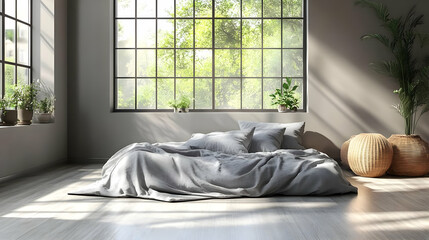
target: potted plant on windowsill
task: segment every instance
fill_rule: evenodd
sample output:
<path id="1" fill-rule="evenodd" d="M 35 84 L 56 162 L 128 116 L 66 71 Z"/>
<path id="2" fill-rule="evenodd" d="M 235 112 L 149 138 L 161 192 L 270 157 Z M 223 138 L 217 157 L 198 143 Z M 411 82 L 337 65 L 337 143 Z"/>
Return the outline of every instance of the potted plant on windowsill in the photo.
<path id="1" fill-rule="evenodd" d="M 17 121 L 17 111 L 15 110 L 16 106 L 16 102 L 13 97 L 2 99 L 0 99 L 1 121 L 1 125 L 7 126 L 11 126 L 16 125 Z"/>
<path id="2" fill-rule="evenodd" d="M 418 27 L 423 24 L 423 15 L 416 14 L 416 6 L 412 7 L 408 13 L 404 16 L 398 17 L 392 17 L 386 5 L 376 2 L 368 0 L 359 0 L 355 4 L 370 8 L 374 11 L 385 29 L 387 34 L 365 34 L 361 39 L 374 39 L 378 41 L 392 53 L 394 59 L 371 64 L 377 72 L 384 74 L 398 81 L 399 85 L 399 89 L 393 92 L 399 96 L 399 104 L 394 106 L 405 121 L 405 135 L 393 134 L 388 140 L 392 144 L 394 152 L 392 163 L 388 173 L 395 175 L 412 176 L 422 176 L 429 172 L 429 145 L 417 135 L 414 134 L 420 118 L 423 114 L 429 111 L 429 63 L 421 60 L 415 57 L 414 51 L 425 46 L 429 43 L 429 34 L 418 32 Z"/>
<path id="3" fill-rule="evenodd" d="M 175 113 L 185 113 L 189 112 L 189 108 L 191 104 L 191 100 L 190 98 L 185 96 L 181 96 L 178 100 L 175 100 L 169 101 L 169 106 L 173 108 Z"/>
<path id="4" fill-rule="evenodd" d="M 278 107 L 278 112 L 280 112 L 297 111 L 297 110 L 299 106 L 299 100 L 296 96 L 296 89 L 300 86 L 295 83 L 292 87 L 292 79 L 290 78 L 286 78 L 286 82 L 282 84 L 282 89 L 276 89 L 274 93 L 268 96 L 270 96 L 272 100 L 272 105 L 277 105 Z"/>
<path id="5" fill-rule="evenodd" d="M 30 125 L 32 121 L 33 115 L 33 108 L 35 107 L 36 103 L 36 96 L 38 91 L 34 84 L 31 84 L 27 85 L 23 85 L 17 86 L 14 90 L 17 96 L 18 116 L 18 125 Z"/>
<path id="6" fill-rule="evenodd" d="M 50 98 L 46 97 L 44 99 L 40 100 L 37 104 L 37 119 L 39 123 L 51 123 L 53 120 L 53 116 L 55 99 L 54 98 Z"/>

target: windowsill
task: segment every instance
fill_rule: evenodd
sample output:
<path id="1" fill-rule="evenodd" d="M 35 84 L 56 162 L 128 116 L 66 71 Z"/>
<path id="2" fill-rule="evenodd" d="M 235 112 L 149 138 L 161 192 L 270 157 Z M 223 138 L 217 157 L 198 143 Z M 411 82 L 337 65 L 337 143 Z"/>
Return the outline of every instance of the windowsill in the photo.
<path id="1" fill-rule="evenodd" d="M 51 122 L 53 123 L 33 123 L 29 125 L 16 125 L 10 126 L 0 125 L 0 129 L 15 128 L 20 128 L 27 127 L 36 126 L 47 125 L 51 125 L 55 123 L 56 122 Z"/>

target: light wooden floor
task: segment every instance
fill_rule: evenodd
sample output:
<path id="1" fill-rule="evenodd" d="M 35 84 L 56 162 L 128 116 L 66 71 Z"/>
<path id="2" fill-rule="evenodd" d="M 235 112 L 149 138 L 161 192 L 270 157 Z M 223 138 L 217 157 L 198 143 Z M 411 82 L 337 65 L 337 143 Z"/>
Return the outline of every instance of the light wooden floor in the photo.
<path id="1" fill-rule="evenodd" d="M 167 203 L 149 200 L 126 198 L 109 198 L 78 196 L 68 196 L 67 192 L 93 182 L 99 177 L 101 165 L 89 165 L 87 166 L 64 166 L 41 174 L 20 179 L 0 185 L 0 239 L 92 239 L 154 239 L 158 240 L 167 239 L 261 239 L 265 240 L 282 239 L 320 239 L 339 240 L 354 239 L 359 240 L 382 239 L 429 239 L 429 177 L 421 178 L 388 178 L 372 179 L 349 176 L 352 183 L 359 188 L 359 195 L 348 195 L 324 197 L 296 197 L 248 198 L 221 200 L 209 200 L 179 203 Z"/>

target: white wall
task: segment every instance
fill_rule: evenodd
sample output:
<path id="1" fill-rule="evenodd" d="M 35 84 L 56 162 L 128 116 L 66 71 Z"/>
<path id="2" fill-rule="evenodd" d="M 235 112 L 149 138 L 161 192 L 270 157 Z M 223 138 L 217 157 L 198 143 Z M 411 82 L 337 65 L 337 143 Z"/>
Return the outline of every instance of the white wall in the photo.
<path id="1" fill-rule="evenodd" d="M 0 127 L 0 179 L 14 175 L 29 172 L 35 169 L 63 162 L 67 160 L 67 49 L 67 0 L 33 0 L 34 23 L 33 31 L 33 70 L 34 78 L 38 78 L 43 79 L 48 86 L 54 88 L 56 95 L 56 122 L 52 124 L 42 124 L 27 126 L 5 127 Z"/>
<path id="2" fill-rule="evenodd" d="M 309 0 L 308 67 L 308 112 L 287 114 L 273 113 L 194 113 L 184 114 L 162 113 L 112 113 L 112 77 L 113 21 L 112 0 L 75 0 L 68 3 L 69 68 L 68 99 L 69 115 L 68 142 L 69 158 L 75 161 L 90 161 L 109 158 L 115 151 L 129 143 L 142 142 L 182 141 L 188 139 L 192 133 L 237 129 L 237 120 L 246 120 L 276 122 L 307 121 L 306 145 L 326 152 L 336 159 L 339 155 L 339 146 L 352 135 L 364 132 L 378 132 L 388 137 L 391 133 L 403 133 L 403 121 L 391 106 L 399 100 L 391 92 L 397 88 L 395 81 L 379 75 L 369 69 L 368 63 L 386 56 L 384 49 L 372 42 L 363 42 L 359 39 L 361 35 L 370 31 L 379 31 L 378 22 L 369 10 L 354 6 L 353 0 Z M 426 14 L 426 20 L 429 27 L 429 2 L 424 0 L 404 1 L 387 1 L 393 8 L 393 12 L 402 12 L 414 2 L 419 4 L 419 11 Z M 429 141 L 429 116 L 425 116 L 416 132 Z"/>

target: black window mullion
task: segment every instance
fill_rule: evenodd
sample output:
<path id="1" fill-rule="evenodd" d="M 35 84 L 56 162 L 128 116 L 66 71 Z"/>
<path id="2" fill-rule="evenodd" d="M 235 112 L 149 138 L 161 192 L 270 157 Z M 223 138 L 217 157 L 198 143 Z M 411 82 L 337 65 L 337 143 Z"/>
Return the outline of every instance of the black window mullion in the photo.
<path id="1" fill-rule="evenodd" d="M 17 12 L 18 7 L 17 4 L 17 0 L 15 0 L 15 18 L 11 18 L 15 21 L 15 32 L 14 36 L 15 40 L 14 42 L 15 52 L 15 66 L 14 64 L 15 70 L 15 81 L 14 83 L 16 87 L 18 82 L 18 77 L 17 70 L 18 68 L 16 64 L 18 63 L 18 52 L 17 48 L 18 46 L 17 42 L 18 38 L 18 32 L 17 17 L 18 19 Z"/>
<path id="2" fill-rule="evenodd" d="M 196 40 L 195 33 L 196 24 L 195 17 L 195 10 L 196 12 L 195 5 L 195 0 L 193 0 L 193 100 L 192 98 L 193 105 L 193 109 L 196 109 L 196 103 L 195 99 L 196 93 L 196 87 L 195 89 L 196 83 L 196 76 L 195 71 L 196 69 L 195 64 L 196 66 L 196 61 L 195 38 Z"/>
<path id="3" fill-rule="evenodd" d="M 212 111 L 213 109 L 214 111 L 216 102 L 215 101 L 215 66 L 215 51 L 216 53 L 215 46 L 215 0 L 212 0 Z"/>
<path id="4" fill-rule="evenodd" d="M 176 99 L 176 60 L 177 62 L 176 54 L 177 50 L 175 49 L 177 48 L 176 43 L 177 45 L 176 38 L 177 31 L 176 26 L 177 23 L 176 18 L 176 0 L 174 0 L 174 78 L 174 99 Z"/>
<path id="5" fill-rule="evenodd" d="M 263 11 L 263 0 L 261 2 L 261 19 L 260 17 L 261 23 L 261 69 L 261 77 L 262 75 L 261 82 L 261 95 L 262 109 L 264 109 L 264 70 L 264 63 L 263 59 L 264 53 L 264 47 L 263 43 L 264 35 L 264 30 Z"/>
<path id="6" fill-rule="evenodd" d="M 137 61 L 138 57 L 137 56 L 138 52 L 137 45 L 138 47 L 137 41 L 137 37 L 138 33 L 137 28 L 137 0 L 133 0 L 135 1 L 135 18 L 136 16 L 134 23 L 135 21 L 135 40 L 134 38 L 135 44 L 135 67 L 134 65 L 135 69 L 134 81 L 135 91 L 134 90 L 135 98 L 134 104 L 135 103 L 134 109 L 138 109 L 137 104 L 138 103 L 137 98 L 138 90 L 137 92 L 138 86 L 137 81 L 138 71 L 137 66 Z"/>
<path id="7" fill-rule="evenodd" d="M 155 3 L 155 109 L 158 109 L 158 63 L 157 65 L 158 61 L 158 0 L 156 0 Z"/>

